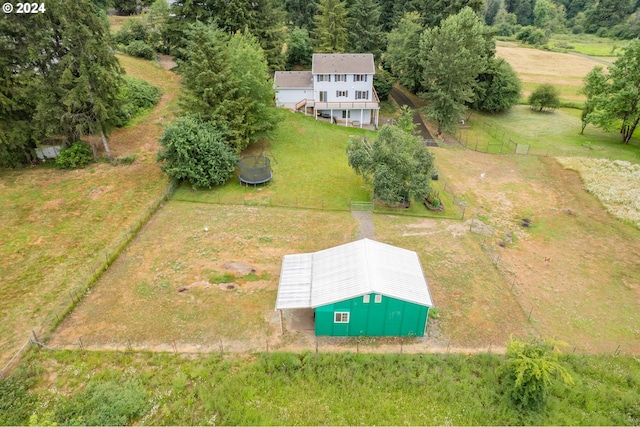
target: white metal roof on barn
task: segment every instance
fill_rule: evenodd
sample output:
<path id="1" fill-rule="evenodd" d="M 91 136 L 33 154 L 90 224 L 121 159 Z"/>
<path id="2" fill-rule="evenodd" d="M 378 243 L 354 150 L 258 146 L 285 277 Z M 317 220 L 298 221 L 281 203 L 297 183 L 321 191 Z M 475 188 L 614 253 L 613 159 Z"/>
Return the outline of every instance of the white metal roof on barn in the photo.
<path id="1" fill-rule="evenodd" d="M 367 239 L 357 241 L 313 253 L 285 255 L 283 261 L 275 309 L 312 308 L 372 293 L 383 295 L 425 306 L 433 306 L 427 282 L 424 276 L 417 253 L 412 251 Z"/>

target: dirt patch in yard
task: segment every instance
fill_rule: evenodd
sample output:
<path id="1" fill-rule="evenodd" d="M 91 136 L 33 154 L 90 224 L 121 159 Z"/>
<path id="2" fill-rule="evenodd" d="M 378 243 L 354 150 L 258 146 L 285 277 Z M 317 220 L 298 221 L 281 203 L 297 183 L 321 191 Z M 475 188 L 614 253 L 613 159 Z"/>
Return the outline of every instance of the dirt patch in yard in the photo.
<path id="1" fill-rule="evenodd" d="M 471 152 L 441 151 L 438 157 L 440 173 L 450 178 L 454 191 L 468 201 L 467 213 L 496 228 L 492 238 L 475 237 L 476 243 L 493 262 L 506 286 L 510 289 L 538 335 L 562 339 L 580 351 L 597 352 L 612 352 L 620 345 L 622 351 L 635 352 L 640 351 L 640 316 L 637 309 L 640 302 L 640 290 L 628 283 L 640 283 L 640 241 L 637 230 L 616 220 L 604 210 L 596 198 L 585 191 L 577 173 L 563 169 L 553 158 L 529 156 L 494 156 Z M 512 232 L 514 242 L 501 247 L 506 232 Z M 532 221 L 529 227 L 522 227 L 523 217 Z"/>
<path id="2" fill-rule="evenodd" d="M 171 348 L 173 341 L 181 348 L 218 348 L 220 341 L 228 350 L 245 351 L 263 349 L 266 340 L 275 340 L 279 330 L 279 319 L 274 310 L 281 261 L 284 254 L 316 251 L 353 240 L 358 225 L 349 212 L 317 212 L 300 210 L 169 202 L 144 228 L 141 233 L 100 280 L 91 293 L 59 327 L 50 344 L 57 347 L 76 346 L 80 339 L 88 348 L 109 348 L 128 345 L 137 348 L 158 349 L 164 346 Z"/>

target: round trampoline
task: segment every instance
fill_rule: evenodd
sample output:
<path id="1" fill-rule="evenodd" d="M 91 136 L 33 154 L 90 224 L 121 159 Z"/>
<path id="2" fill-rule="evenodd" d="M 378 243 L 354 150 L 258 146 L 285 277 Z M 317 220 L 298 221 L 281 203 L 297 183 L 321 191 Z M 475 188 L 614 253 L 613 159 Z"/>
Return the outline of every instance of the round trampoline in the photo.
<path id="1" fill-rule="evenodd" d="M 238 176 L 241 183 L 249 185 L 250 184 L 254 185 L 268 182 L 272 177 L 272 172 L 269 159 L 264 156 L 248 156 L 241 159 L 239 162 L 240 171 Z"/>

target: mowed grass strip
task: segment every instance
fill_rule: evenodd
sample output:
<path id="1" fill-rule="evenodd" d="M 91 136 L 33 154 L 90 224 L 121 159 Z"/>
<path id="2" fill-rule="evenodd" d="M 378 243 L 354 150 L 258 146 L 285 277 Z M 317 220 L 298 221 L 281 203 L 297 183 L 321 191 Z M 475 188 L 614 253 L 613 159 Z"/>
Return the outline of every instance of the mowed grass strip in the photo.
<path id="1" fill-rule="evenodd" d="M 274 308 L 282 258 L 286 254 L 311 252 L 352 241 L 358 226 L 349 212 L 326 212 L 279 208 L 229 206 L 171 201 L 158 212 L 117 261 L 102 277 L 91 293 L 57 330 L 50 345 L 73 345 L 80 337 L 87 346 L 103 347 L 113 344 L 123 345 L 128 341 L 137 346 L 168 346 L 174 340 L 180 345 L 196 345 L 217 349 L 220 339 L 236 350 L 264 348 L 264 341 L 280 329 Z M 248 266 L 249 272 L 241 273 L 234 270 L 233 262 Z"/>
<path id="2" fill-rule="evenodd" d="M 3 207 L 0 211 L 0 239 L 3 243 L 0 252 L 0 361 L 7 360 L 20 345 L 32 336 L 31 330 L 41 333 L 47 331 L 57 314 L 62 315 L 71 298 L 69 293 L 87 280 L 99 263 L 104 262 L 106 255 L 148 211 L 149 207 L 164 191 L 169 181 L 154 162 L 164 117 L 168 117 L 179 88 L 179 77 L 147 61 L 121 57 L 125 69 L 133 75 L 147 79 L 161 88 L 163 97 L 159 105 L 134 127 L 115 130 L 109 139 L 115 156 L 135 154 L 137 159 L 133 165 L 115 167 L 105 163 L 96 163 L 82 170 L 66 171 L 45 167 L 12 171 L 0 171 L 0 197 Z"/>
<path id="3" fill-rule="evenodd" d="M 183 184 L 176 192 L 173 199 L 178 200 L 236 204 L 249 203 L 322 209 L 348 210 L 350 201 L 371 201 L 371 188 L 348 164 L 346 149 L 349 137 L 365 135 L 370 138 L 375 138 L 376 133 L 356 128 L 332 125 L 302 114 L 282 110 L 277 112 L 283 117 L 277 128 L 263 140 L 248 149 L 244 154 L 249 155 L 265 153 L 270 159 L 274 177 L 267 185 L 243 187 L 235 175 L 226 185 L 209 190 L 205 189 L 193 190 L 189 184 Z"/>

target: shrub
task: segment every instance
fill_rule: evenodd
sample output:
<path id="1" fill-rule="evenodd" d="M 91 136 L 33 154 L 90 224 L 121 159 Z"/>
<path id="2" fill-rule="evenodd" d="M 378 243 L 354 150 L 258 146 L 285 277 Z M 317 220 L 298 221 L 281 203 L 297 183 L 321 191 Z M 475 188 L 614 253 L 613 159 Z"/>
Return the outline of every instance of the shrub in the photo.
<path id="1" fill-rule="evenodd" d="M 122 104 L 116 114 L 116 126 L 119 127 L 125 126 L 130 120 L 138 115 L 143 111 L 152 107 L 160 100 L 160 92 L 158 88 L 144 80 L 125 75 L 124 78 L 124 83 L 120 88 L 118 96 Z"/>
<path id="2" fill-rule="evenodd" d="M 537 45 L 542 45 L 548 42 L 548 37 L 543 30 L 529 26 L 527 26 L 517 33 L 516 39 L 521 41 L 526 44 Z"/>
<path id="3" fill-rule="evenodd" d="M 500 58 L 492 58 L 486 70 L 478 76 L 478 80 L 475 91 L 476 97 L 473 107 L 480 110 L 490 112 L 500 112 L 508 110 L 519 102 L 521 90 L 521 83 L 518 76 L 511 66 L 507 62 Z"/>
<path id="4" fill-rule="evenodd" d="M 114 41 L 119 44 L 127 45 L 136 40 L 142 41 L 146 41 L 148 37 L 148 30 L 146 26 L 138 19 L 129 19 L 124 23 L 122 27 L 113 37 Z"/>
<path id="5" fill-rule="evenodd" d="M 185 180 L 191 183 L 193 187 L 210 187 L 224 184 L 232 175 L 238 162 L 238 156 L 235 151 L 226 141 L 226 131 L 194 116 L 185 116 L 166 128 L 165 132 L 160 141 L 162 149 L 158 154 L 158 161 L 162 162 L 161 169 L 171 177 L 180 180 Z"/>
<path id="6" fill-rule="evenodd" d="M 156 54 L 155 50 L 144 42 L 139 40 L 135 40 L 126 46 L 125 53 L 130 56 L 151 60 L 156 58 Z"/>
<path id="7" fill-rule="evenodd" d="M 56 165 L 63 169 L 75 169 L 84 167 L 93 160 L 92 151 L 88 145 L 81 142 L 75 142 L 70 146 L 62 148 L 59 155 L 56 159 Z"/>
<path id="8" fill-rule="evenodd" d="M 143 387 L 136 382 L 127 382 L 123 384 L 114 381 L 90 383 L 85 391 L 77 394 L 57 411 L 56 417 L 58 421 L 65 425 L 127 425 L 137 418 L 143 415 L 147 408 L 147 396 Z"/>
<path id="9" fill-rule="evenodd" d="M 0 425 L 23 425 L 28 420 L 30 415 L 37 407 L 37 397 L 28 390 L 35 385 L 35 373 L 27 368 L 18 368 L 13 374 L 5 378 L 0 378 Z"/>
<path id="10" fill-rule="evenodd" d="M 548 109 L 552 110 L 560 106 L 559 94 L 557 89 L 553 85 L 549 84 L 542 84 L 535 89 L 531 94 L 529 98 L 529 103 L 532 108 L 537 108 L 539 112 Z"/>
<path id="11" fill-rule="evenodd" d="M 524 343 L 518 340 L 512 339 L 507 345 L 507 363 L 503 370 L 508 395 L 516 407 L 522 411 L 541 409 L 545 406 L 554 380 L 559 376 L 566 385 L 573 384 L 573 379 L 566 369 L 558 362 L 559 353 L 558 346 L 563 344 L 559 342 L 535 339 L 528 343 Z"/>

